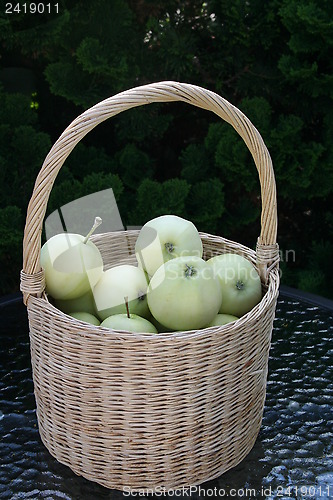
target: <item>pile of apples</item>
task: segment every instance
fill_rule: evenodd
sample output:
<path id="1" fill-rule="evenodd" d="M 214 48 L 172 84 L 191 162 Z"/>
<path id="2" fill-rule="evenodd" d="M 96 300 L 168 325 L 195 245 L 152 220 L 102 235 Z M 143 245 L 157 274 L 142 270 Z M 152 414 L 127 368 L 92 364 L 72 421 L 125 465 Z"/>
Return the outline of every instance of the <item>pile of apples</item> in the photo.
<path id="1" fill-rule="evenodd" d="M 111 329 L 142 333 L 194 330 L 228 323 L 237 319 L 252 309 L 262 298 L 261 280 L 256 269 L 251 262 L 239 254 L 227 253 L 214 256 L 207 261 L 203 260 L 203 246 L 198 230 L 192 222 L 174 215 L 163 215 L 148 222 L 141 228 L 135 246 L 137 265 L 123 264 L 104 271 L 103 261 L 99 250 L 89 237 L 102 220 L 96 217 L 94 226 L 86 237 L 76 234 L 64 233 L 53 236 L 42 246 L 40 261 L 45 273 L 46 291 L 60 310 L 79 320 Z"/>

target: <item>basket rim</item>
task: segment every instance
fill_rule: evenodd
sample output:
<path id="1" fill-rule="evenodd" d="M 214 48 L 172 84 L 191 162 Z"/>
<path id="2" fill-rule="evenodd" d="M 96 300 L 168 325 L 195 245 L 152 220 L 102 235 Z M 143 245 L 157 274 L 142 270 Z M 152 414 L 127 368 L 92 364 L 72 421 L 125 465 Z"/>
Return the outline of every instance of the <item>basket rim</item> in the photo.
<path id="1" fill-rule="evenodd" d="M 105 327 L 92 325 L 72 317 L 56 308 L 46 297 L 36 297 L 32 296 L 28 303 L 27 310 L 32 309 L 39 308 L 50 311 L 54 315 L 65 322 L 63 326 L 75 326 L 75 335 L 79 332 L 86 335 L 93 334 L 93 336 L 102 332 L 109 333 L 110 337 L 110 341 L 116 340 L 120 340 L 124 341 L 129 340 L 140 340 L 153 339 L 168 340 L 171 338 L 185 338 L 191 340 L 197 339 L 208 334 L 214 333 L 218 334 L 235 330 L 251 321 L 256 321 L 261 317 L 262 313 L 272 307 L 279 293 L 279 272 L 275 269 L 270 272 L 268 289 L 264 294 L 260 302 L 247 313 L 242 316 L 236 321 L 223 325 L 208 327 L 197 330 L 187 330 L 159 333 L 136 333 L 123 330 L 117 330 L 109 329 Z"/>
<path id="2" fill-rule="evenodd" d="M 236 321 L 224 325 L 208 327 L 196 330 L 189 330 L 173 331 L 161 333 L 135 333 L 124 330 L 120 330 L 110 329 L 105 327 L 92 325 L 72 317 L 60 310 L 49 301 L 46 292 L 39 298 L 32 296 L 27 305 L 28 309 L 38 307 L 49 309 L 50 313 L 63 320 L 68 327 L 75 326 L 75 329 L 87 334 L 91 333 L 95 335 L 101 332 L 112 332 L 111 339 L 133 340 L 158 338 L 162 340 L 166 340 L 171 338 L 184 338 L 191 339 L 200 337 L 206 333 L 213 333 L 228 332 L 243 326 L 250 321 L 257 321 L 260 317 L 262 313 L 271 307 L 277 297 L 279 292 L 280 276 L 278 266 L 274 266 L 269 270 L 266 282 L 262 282 L 263 287 L 266 289 L 260 302 L 247 313 L 242 316 Z M 220 236 L 202 232 L 199 232 L 203 245 L 208 242 L 216 242 L 225 246 L 226 252 L 219 253 L 234 253 L 243 256 L 253 264 L 258 271 L 256 264 L 256 252 L 252 249 L 244 245 Z M 111 236 L 135 236 L 140 230 L 134 229 L 125 231 L 117 231 L 97 234 L 92 236 L 90 240 L 95 241 L 99 238 L 105 239 Z"/>

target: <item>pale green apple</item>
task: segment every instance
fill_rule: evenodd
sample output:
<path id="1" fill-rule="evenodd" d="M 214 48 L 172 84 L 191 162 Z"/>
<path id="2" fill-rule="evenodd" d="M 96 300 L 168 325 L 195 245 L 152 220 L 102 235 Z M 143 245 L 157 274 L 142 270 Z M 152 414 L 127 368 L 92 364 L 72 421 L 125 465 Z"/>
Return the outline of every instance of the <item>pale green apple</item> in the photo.
<path id="1" fill-rule="evenodd" d="M 86 237 L 78 234 L 68 233 L 60 233 L 50 238 L 41 248 L 40 263 L 45 272 L 46 292 L 50 294 L 54 299 L 73 299 L 81 296 L 88 292 L 97 282 L 101 276 L 103 271 L 103 261 L 99 250 L 95 244 L 91 242 L 88 238 L 95 228 L 101 223 L 101 219 L 97 217 L 93 227 Z"/>
<path id="2" fill-rule="evenodd" d="M 221 326 L 237 320 L 239 318 L 233 315 L 218 313 L 213 319 L 207 326 L 207 327 L 214 326 Z"/>
<path id="3" fill-rule="evenodd" d="M 239 254 L 231 253 L 227 253 L 212 257 L 206 263 L 211 266 L 219 280 L 222 294 L 222 300 L 219 312 L 240 317 L 250 311 L 254 306 L 260 302 L 262 295 L 261 281 L 258 272 L 252 263 L 247 259 Z"/>
<path id="4" fill-rule="evenodd" d="M 143 270 L 136 266 L 128 264 L 124 264 L 109 269 L 105 271 L 93 289 L 93 293 L 97 315 L 103 320 L 112 315 L 117 314 L 126 313 L 126 299 L 128 302 L 129 312 L 144 317 L 148 317 L 149 313 L 147 301 L 147 288 L 148 284 L 146 276 Z"/>
<path id="5" fill-rule="evenodd" d="M 178 257 L 168 261 L 158 268 L 150 282 L 147 295 L 149 309 L 157 321 L 171 330 L 190 330 L 203 328 L 216 316 L 221 305 L 221 292 L 219 283 L 214 275 L 213 268 L 199 257 L 193 256 Z"/>
<path id="6" fill-rule="evenodd" d="M 93 315 L 97 314 L 96 313 L 95 305 L 93 295 L 91 290 L 83 295 L 73 299 L 69 299 L 65 300 L 58 299 L 54 301 L 55 306 L 63 312 L 68 313 L 80 311 L 84 311 Z"/>
<path id="7" fill-rule="evenodd" d="M 159 333 L 164 333 L 168 332 L 173 331 L 173 330 L 163 325 L 154 318 L 155 317 L 151 315 L 151 316 L 149 319 L 149 320 L 155 327 Z"/>
<path id="8" fill-rule="evenodd" d="M 201 258 L 203 253 L 203 248 L 201 239 L 197 229 L 192 222 L 175 215 L 162 215 L 147 222 L 141 229 L 135 245 L 135 251 L 139 266 L 146 271 L 151 278 L 158 268 L 165 262 L 177 257 L 194 255 Z"/>
<path id="9" fill-rule="evenodd" d="M 100 325 L 100 321 L 93 315 L 89 313 L 82 311 L 79 311 L 75 312 L 69 313 L 70 316 L 77 319 L 97 326 Z"/>
<path id="10" fill-rule="evenodd" d="M 123 314 L 118 314 L 112 315 L 106 318 L 101 324 L 101 326 L 111 329 L 116 330 L 122 330 L 131 332 L 136 333 L 158 333 L 158 332 L 154 325 L 150 321 L 135 314 L 129 314 L 125 313 Z"/>

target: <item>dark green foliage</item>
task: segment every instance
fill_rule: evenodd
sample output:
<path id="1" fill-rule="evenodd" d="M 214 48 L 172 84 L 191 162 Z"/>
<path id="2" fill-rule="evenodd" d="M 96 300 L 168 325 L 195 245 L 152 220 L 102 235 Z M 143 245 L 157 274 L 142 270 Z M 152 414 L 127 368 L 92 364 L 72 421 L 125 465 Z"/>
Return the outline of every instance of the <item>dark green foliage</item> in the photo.
<path id="1" fill-rule="evenodd" d="M 20 94 L 12 94 L 6 93 L 0 88 L 0 97 L 1 101 L 0 114 L 0 123 L 9 125 L 10 127 L 14 127 L 22 125 L 32 125 L 37 123 L 37 117 L 36 113 L 32 113 L 30 105 L 32 100 L 27 96 Z"/>
<path id="2" fill-rule="evenodd" d="M 81 196 L 85 196 L 91 194 L 107 189 L 112 188 L 116 200 L 118 200 L 123 192 L 123 184 L 119 176 L 111 173 L 104 173 L 98 174 L 94 172 L 84 177 L 82 184 L 81 192 Z"/>
<path id="3" fill-rule="evenodd" d="M 45 75 L 52 93 L 64 97 L 75 104 L 86 108 L 113 93 L 123 90 L 133 83 L 138 70 L 136 56 L 137 46 L 136 25 L 133 13 L 125 1 L 117 0 L 110 2 L 103 0 L 92 2 L 85 2 L 84 8 L 81 2 L 75 4 L 67 14 L 61 32 L 60 47 L 54 57 L 47 57 L 47 63 L 45 67 Z M 56 48 L 55 44 L 51 49 L 52 53 Z"/>
<path id="4" fill-rule="evenodd" d="M 151 164 L 151 160 L 147 154 L 140 150 L 133 144 L 129 143 L 124 148 L 117 156 L 119 166 L 118 170 L 126 186 L 135 190 L 143 178 L 151 178 L 153 174 L 153 169 Z"/>
<path id="5" fill-rule="evenodd" d="M 112 188 L 116 199 L 118 201 L 123 190 L 123 186 L 122 182 L 118 176 L 110 173 L 98 173 L 94 172 L 87 175 L 80 181 L 73 178 L 69 178 L 59 183 L 55 184 L 51 192 L 48 207 L 48 214 L 49 214 L 66 204 L 76 199 L 107 189 Z"/>
<path id="6" fill-rule="evenodd" d="M 333 242 L 320 240 L 321 241 L 313 241 L 311 246 L 308 250 L 308 256 L 310 264 L 309 269 L 303 270 L 298 275 L 298 287 L 304 290 L 326 296 L 331 296 L 333 288 Z"/>
<path id="7" fill-rule="evenodd" d="M 217 92 L 243 111 L 261 133 L 272 157 L 277 182 L 282 281 L 290 285 L 333 297 L 332 247 L 333 243 L 333 109 L 332 32 L 333 2 L 326 0 L 234 0 L 192 0 L 121 0 L 73 1 L 59 2 L 59 14 L 33 16 L 22 13 L 10 16 L 0 13 L 0 40 L 2 47 L 0 66 L 0 101 L 0 230 L 11 233 L 0 244 L 0 264 L 2 271 L 1 294 L 18 289 L 24 218 L 36 176 L 51 145 L 75 117 L 95 103 L 128 88 L 160 80 L 177 80 L 196 84 Z M 191 219 L 200 230 L 216 233 L 254 247 L 260 231 L 260 187 L 255 165 L 246 146 L 233 128 L 211 113 L 180 103 L 161 103 L 132 109 L 116 116 L 93 130 L 72 151 L 58 175 L 51 193 L 46 215 L 73 199 L 112 187 L 123 219 L 127 226 L 138 226 L 163 213 L 173 213 Z M 10 86 L 4 77 L 6 70 L 29 70 L 32 78 L 28 86 L 15 79 Z M 293 258 L 285 257 L 292 248 Z"/>
<path id="8" fill-rule="evenodd" d="M 226 179 L 230 182 L 235 182 L 237 192 L 239 189 L 249 191 L 253 189 L 256 177 L 253 168 L 248 170 L 243 167 L 249 162 L 250 154 L 245 145 L 233 129 L 226 124 L 222 123 L 211 125 L 207 138 L 208 144 L 210 141 L 210 134 L 213 134 L 215 140 L 211 150 L 214 154 L 215 165 L 220 178 Z"/>
<path id="9" fill-rule="evenodd" d="M 1 294 L 18 288 L 20 270 L 22 266 L 22 238 L 24 221 L 28 200 L 32 192 L 35 179 L 40 167 L 41 158 L 45 156 L 51 146 L 51 141 L 48 134 L 37 129 L 38 118 L 35 111 L 30 106 L 31 100 L 28 96 L 19 94 L 9 94 L 0 89 L 0 225 L 0 240 Z"/>
<path id="10" fill-rule="evenodd" d="M 332 97 L 332 92 L 333 76 L 328 63 L 330 58 L 333 45 L 332 22 L 333 9 L 332 3 L 328 1 L 322 2 L 285 2 L 280 11 L 283 23 L 287 28 L 290 33 L 290 38 L 288 44 L 291 52 L 282 56 L 279 63 L 279 67 L 289 82 L 295 84 L 301 92 L 311 97 L 316 98 L 321 95 Z"/>
<path id="11" fill-rule="evenodd" d="M 180 156 L 181 170 L 181 176 L 189 182 L 192 183 L 196 183 L 196 182 L 206 178 L 209 173 L 210 162 L 206 151 L 202 144 L 191 144 L 182 151 Z"/>
<path id="12" fill-rule="evenodd" d="M 219 225 L 220 218 L 224 211 L 224 194 L 222 182 L 217 178 L 212 178 L 205 181 L 198 182 L 191 187 L 188 205 L 188 218 L 199 228 L 203 231 L 212 233 L 216 233 Z"/>
<path id="13" fill-rule="evenodd" d="M 0 289 L 1 293 L 6 293 L 18 289 L 19 276 L 19 272 L 22 267 L 22 231 L 24 218 L 20 209 L 17 206 L 9 205 L 4 208 L 0 208 L 0 232 L 1 236 L 0 241 L 0 264 L 1 268 Z"/>
<path id="14" fill-rule="evenodd" d="M 121 114 L 117 118 L 115 125 L 115 129 L 118 140 L 122 143 L 133 142 L 140 144 L 146 141 L 158 140 L 161 139 L 171 123 L 173 118 L 171 114 L 161 113 L 161 106 L 157 104 L 153 106 L 143 106 L 138 108 L 134 108 Z"/>
<path id="15" fill-rule="evenodd" d="M 135 225 L 142 225 L 149 220 L 155 217 L 165 214 L 184 215 L 185 206 L 190 187 L 188 183 L 184 180 L 176 179 L 171 179 L 162 183 L 148 179 L 144 179 L 138 187 L 136 205 L 131 218 Z"/>

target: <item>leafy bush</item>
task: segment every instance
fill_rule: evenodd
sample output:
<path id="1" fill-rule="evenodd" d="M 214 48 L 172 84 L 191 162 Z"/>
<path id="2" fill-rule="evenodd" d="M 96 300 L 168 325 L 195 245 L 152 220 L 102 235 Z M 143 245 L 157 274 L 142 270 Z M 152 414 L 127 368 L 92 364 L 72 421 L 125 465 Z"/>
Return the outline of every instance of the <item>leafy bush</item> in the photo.
<path id="1" fill-rule="evenodd" d="M 0 263 L 3 268 L 1 294 L 18 289 L 24 217 L 37 173 L 51 145 L 74 118 L 91 105 L 125 89 L 154 81 L 175 80 L 190 82 L 217 92 L 244 112 L 260 132 L 271 154 L 277 181 L 279 223 L 278 238 L 282 254 L 291 248 L 296 259 L 282 263 L 284 283 L 333 297 L 333 270 L 329 263 L 333 237 L 333 162 L 332 49 L 331 20 L 333 16 L 333 3 L 319 0 L 243 1 L 210 0 L 202 1 L 100 0 L 96 2 L 67 2 L 57 16 L 0 15 L 2 53 L 0 79 L 5 83 L 4 72 L 10 67 L 23 67 L 34 73 L 34 96 L 25 90 L 13 93 L 9 85 L 0 89 L 0 219 L 3 229 L 12 231 L 10 237 L 0 246 Z M 113 187 L 125 225 L 141 225 L 154 216 L 168 212 L 191 218 L 201 230 L 217 233 L 253 247 L 260 230 L 260 187 L 253 160 L 245 145 L 232 127 L 206 111 L 184 104 L 169 102 L 134 108 L 113 118 L 91 131 L 72 152 L 61 169 L 53 187 L 47 213 L 67 202 L 96 190 Z"/>

